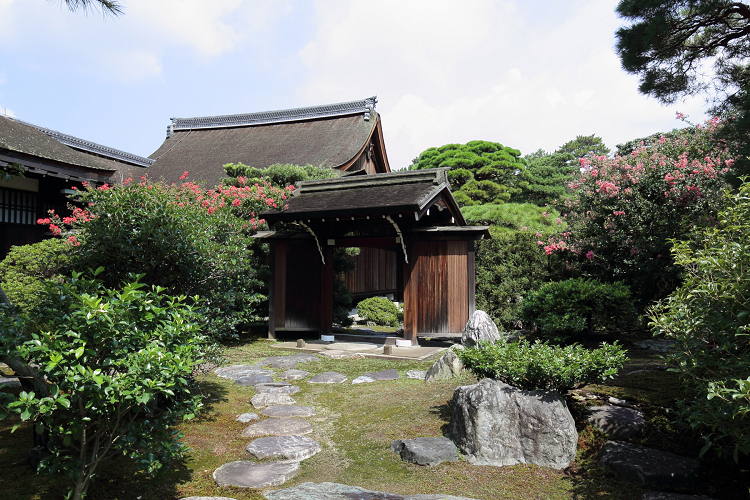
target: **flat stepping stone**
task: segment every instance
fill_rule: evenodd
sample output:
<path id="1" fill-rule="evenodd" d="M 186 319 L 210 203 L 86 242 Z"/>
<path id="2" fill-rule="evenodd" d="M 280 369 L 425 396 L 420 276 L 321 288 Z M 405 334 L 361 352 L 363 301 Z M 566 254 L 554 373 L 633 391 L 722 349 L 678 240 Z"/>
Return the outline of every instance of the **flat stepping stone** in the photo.
<path id="1" fill-rule="evenodd" d="M 260 464 L 248 461 L 237 461 L 224 464 L 212 473 L 217 486 L 222 487 L 231 486 L 256 489 L 282 485 L 298 473 L 300 466 L 300 462 L 292 460 L 261 463 Z"/>
<path id="2" fill-rule="evenodd" d="M 295 394 L 301 390 L 299 386 L 293 385 L 286 385 L 264 384 L 260 384 L 255 386 L 255 391 L 259 394 L 270 394 L 291 395 Z"/>
<path id="3" fill-rule="evenodd" d="M 243 413 L 236 418 L 236 421 L 238 421 L 242 423 L 246 423 L 259 420 L 260 418 L 257 414 L 253 413 Z"/>
<path id="4" fill-rule="evenodd" d="M 307 482 L 288 488 L 264 492 L 264 497 L 269 500 L 397 500 L 477 500 L 472 498 L 438 494 L 430 494 L 404 495 L 368 490 L 360 487 L 328 482 L 318 483 Z"/>
<path id="5" fill-rule="evenodd" d="M 307 437 L 294 435 L 292 436 L 277 436 L 257 439 L 250 443 L 246 448 L 247 451 L 259 459 L 285 457 L 290 460 L 296 460 L 300 461 L 309 458 L 313 456 L 322 450 L 321 445 L 316 441 Z"/>
<path id="6" fill-rule="evenodd" d="M 376 372 L 368 372 L 364 374 L 364 375 L 373 379 L 377 381 L 384 381 L 395 380 L 399 378 L 398 372 L 394 369 L 389 369 Z"/>
<path id="7" fill-rule="evenodd" d="M 336 342 L 336 343 L 328 345 L 324 348 L 327 350 L 348 351 L 365 351 L 374 350 L 380 347 L 376 344 L 370 343 L 348 342 Z"/>
<path id="8" fill-rule="evenodd" d="M 330 371 L 332 372 L 325 372 L 321 374 L 314 376 L 307 382 L 312 383 L 328 383 L 326 384 L 342 383 L 347 380 L 346 375 L 336 372 Z"/>
<path id="9" fill-rule="evenodd" d="M 412 379 L 421 380 L 425 380 L 427 373 L 427 371 L 419 370 L 409 370 L 406 374 L 407 378 Z"/>
<path id="10" fill-rule="evenodd" d="M 279 405 L 275 406 L 270 406 L 261 411 L 261 414 L 268 417 L 278 418 L 291 417 L 307 417 L 315 415 L 315 409 L 309 406 L 289 405 Z"/>
<path id="11" fill-rule="evenodd" d="M 339 350 L 324 350 L 319 353 L 323 356 L 332 359 L 357 358 L 362 358 L 365 356 L 359 352 Z"/>
<path id="12" fill-rule="evenodd" d="M 220 377 L 233 380 L 256 375 L 273 375 L 273 370 L 264 369 L 257 365 L 234 365 L 227 367 L 217 368 L 213 373 Z"/>
<path id="13" fill-rule="evenodd" d="M 0 376 L 0 386 L 13 387 L 20 387 L 21 385 L 20 380 L 16 377 L 8 377 Z"/>
<path id="14" fill-rule="evenodd" d="M 315 354 L 300 353 L 287 356 L 277 356 L 267 357 L 258 364 L 262 366 L 267 366 L 269 365 L 275 368 L 290 369 L 295 368 L 297 364 L 312 361 L 318 361 L 319 359 Z"/>
<path id="15" fill-rule="evenodd" d="M 281 373 L 278 377 L 282 379 L 285 379 L 290 381 L 294 381 L 301 380 L 309 376 L 311 373 L 303 370 L 290 369 Z"/>
<path id="16" fill-rule="evenodd" d="M 369 383 L 375 382 L 375 379 L 372 378 L 368 376 L 363 375 L 356 378 L 352 381 L 352 384 Z"/>
<path id="17" fill-rule="evenodd" d="M 245 376 L 235 380 L 235 383 L 241 386 L 254 386 L 258 384 L 267 383 L 273 383 L 273 375 L 258 374 L 256 375 Z"/>
<path id="18" fill-rule="evenodd" d="M 622 481 L 650 487 L 656 487 L 668 489 L 688 485 L 694 481 L 700 468 L 700 461 L 695 458 L 681 456 L 647 447 L 620 441 L 608 441 L 600 452 L 599 464 L 612 469 Z"/>
<path id="19" fill-rule="evenodd" d="M 645 425 L 645 419 L 642 413 L 634 409 L 620 406 L 602 406 L 593 408 L 588 420 L 591 424 L 605 434 L 616 440 L 623 440 L 641 433 Z"/>
<path id="20" fill-rule="evenodd" d="M 421 465 L 433 466 L 446 461 L 458 461 L 457 449 L 455 445 L 451 440 L 444 437 L 421 437 L 416 439 L 398 440 L 392 441 L 391 446 L 392 451 L 399 454 L 402 460 L 407 462 L 414 463 Z"/>
<path id="21" fill-rule="evenodd" d="M 307 421 L 296 418 L 271 418 L 250 425 L 243 430 L 242 437 L 277 436 L 287 436 L 308 434 L 312 432 L 312 427 Z"/>
<path id="22" fill-rule="evenodd" d="M 292 405 L 297 403 L 290 395 L 270 393 L 255 394 L 251 399 L 251 403 L 255 409 L 259 409 L 267 406 L 291 404 Z"/>

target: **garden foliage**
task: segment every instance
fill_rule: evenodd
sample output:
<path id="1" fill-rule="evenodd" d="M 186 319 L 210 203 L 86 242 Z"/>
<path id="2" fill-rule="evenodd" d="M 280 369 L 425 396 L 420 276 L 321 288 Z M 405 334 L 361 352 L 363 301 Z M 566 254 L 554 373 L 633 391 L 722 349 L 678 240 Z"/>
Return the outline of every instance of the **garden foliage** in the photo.
<path id="1" fill-rule="evenodd" d="M 86 209 L 76 209 L 71 217 L 61 218 L 54 214 L 37 222 L 49 226 L 52 232 L 65 238 L 72 250 L 70 268 L 79 270 L 102 267 L 104 271 L 98 276 L 109 288 L 116 288 L 127 282 L 131 273 L 144 274 L 144 283 L 163 287 L 171 294 L 191 296 L 199 295 L 205 300 L 201 304 L 206 331 L 214 336 L 232 335 L 239 324 L 252 321 L 264 315 L 263 284 L 259 275 L 263 253 L 259 244 L 251 237 L 257 229 L 266 226 L 260 214 L 267 209 L 282 209 L 289 191 L 266 184 L 240 182 L 241 186 L 223 186 L 213 190 L 206 190 L 193 183 L 167 186 L 142 180 L 136 183 L 129 180 L 115 187 L 103 186 L 82 191 L 81 198 Z"/>
<path id="2" fill-rule="evenodd" d="M 583 275 L 596 277 L 604 281 L 624 281 L 642 305 L 669 294 L 679 283 L 680 268 L 675 264 L 670 252 L 672 238 L 682 239 L 697 227 L 715 224 L 717 212 L 723 204 L 724 176 L 732 164 L 725 147 L 715 138 L 720 122 L 713 120 L 702 126 L 689 127 L 640 145 L 627 155 L 613 157 L 596 156 L 582 159 L 582 173 L 570 184 L 575 196 L 556 205 L 569 225 L 569 230 L 539 243 L 548 254 L 559 253 Z"/>
<path id="3" fill-rule="evenodd" d="M 0 305 L 0 359 L 21 361 L 33 367 L 35 391 L 23 391 L 16 396 L 5 394 L 1 415 L 14 412 L 24 421 L 36 422 L 36 432 L 46 435 L 48 455 L 40 464 L 42 471 L 66 473 L 72 484 L 72 499 L 83 498 L 100 462 L 116 454 L 129 456 L 152 473 L 185 451 L 173 426 L 184 419 L 192 418 L 200 406 L 200 397 L 192 393 L 191 375 L 194 368 L 210 350 L 211 343 L 200 331 L 198 312 L 185 298 L 165 295 L 160 287 L 148 288 L 134 276 L 118 290 L 106 289 L 100 280 L 85 279 L 73 271 L 73 278 L 57 284 L 49 282 L 33 317 L 12 314 L 7 305 Z"/>
<path id="4" fill-rule="evenodd" d="M 686 417 L 694 427 L 704 432 L 706 443 L 705 451 L 714 443 L 720 452 L 730 448 L 736 461 L 740 454 L 750 455 L 750 328 L 750 280 L 747 273 L 750 267 L 750 184 L 744 183 L 735 194 L 728 195 L 728 205 L 719 215 L 719 226 L 704 229 L 691 241 L 675 242 L 673 252 L 676 263 L 684 267 L 684 283 L 669 297 L 650 311 L 651 325 L 655 335 L 663 335 L 676 342 L 676 349 L 666 358 L 679 372 L 694 398 L 685 402 Z"/>
<path id="5" fill-rule="evenodd" d="M 234 185 L 239 187 L 243 184 L 266 183 L 279 187 L 284 187 L 295 184 L 300 181 L 335 178 L 340 175 L 339 171 L 328 167 L 307 165 L 303 166 L 284 164 L 276 164 L 263 168 L 256 168 L 240 163 L 230 163 L 223 166 L 228 178 L 222 180 L 225 185 Z"/>
<path id="6" fill-rule="evenodd" d="M 357 305 L 359 316 L 378 325 L 387 326 L 398 326 L 402 318 L 398 307 L 391 301 L 385 297 L 372 297 L 360 301 Z"/>
<path id="7" fill-rule="evenodd" d="M 500 341 L 495 343 L 482 342 L 477 346 L 456 352 L 465 366 L 478 378 L 494 378 L 523 390 L 532 390 L 545 389 L 561 392 L 591 382 L 602 382 L 614 376 L 627 360 L 626 353 L 617 343 L 612 344 L 602 343 L 599 349 L 590 350 L 576 344 L 563 347 L 539 341 L 532 343 L 527 341 L 513 342 Z"/>
<path id="8" fill-rule="evenodd" d="M 527 294 L 522 305 L 522 318 L 529 324 L 536 324 L 543 336 L 555 338 L 575 336 L 596 331 L 632 330 L 637 322 L 637 313 L 629 289 L 622 283 L 603 283 L 594 279 L 576 278 L 557 282 L 550 282 Z"/>

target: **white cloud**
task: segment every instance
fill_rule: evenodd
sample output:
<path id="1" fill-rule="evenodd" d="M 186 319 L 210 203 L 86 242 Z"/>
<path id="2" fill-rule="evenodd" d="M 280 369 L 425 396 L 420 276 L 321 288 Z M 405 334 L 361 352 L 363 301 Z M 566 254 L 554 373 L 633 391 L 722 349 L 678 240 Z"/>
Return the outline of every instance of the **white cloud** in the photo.
<path id="1" fill-rule="evenodd" d="M 104 63 L 109 73 L 115 76 L 118 80 L 128 82 L 136 82 L 146 80 L 157 77 L 161 74 L 163 65 L 158 55 L 148 51 L 140 50 L 124 50 L 112 54 L 112 56 L 107 58 Z"/>

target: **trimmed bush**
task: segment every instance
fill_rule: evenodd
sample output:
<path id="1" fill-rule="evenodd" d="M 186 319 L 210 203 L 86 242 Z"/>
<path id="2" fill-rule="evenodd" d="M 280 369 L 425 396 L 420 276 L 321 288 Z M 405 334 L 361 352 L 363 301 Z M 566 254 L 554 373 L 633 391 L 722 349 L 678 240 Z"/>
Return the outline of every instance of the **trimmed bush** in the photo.
<path id="1" fill-rule="evenodd" d="M 400 321 L 398 307 L 391 301 L 384 297 L 373 297 L 360 301 L 357 306 L 359 315 L 369 321 L 373 321 L 376 325 L 389 326 L 398 326 Z"/>
<path id="2" fill-rule="evenodd" d="M 295 184 L 299 181 L 335 178 L 340 175 L 339 171 L 328 167 L 307 165 L 303 166 L 284 164 L 277 164 L 262 168 L 256 168 L 240 163 L 232 163 L 224 165 L 224 169 L 229 178 L 223 179 L 224 185 L 234 185 L 238 186 L 242 184 L 239 178 L 243 178 L 245 184 L 261 183 L 266 182 L 276 186 L 283 187 Z"/>
<path id="3" fill-rule="evenodd" d="M 595 279 L 577 278 L 558 282 L 554 282 L 543 285 L 538 291 L 527 294 L 522 309 L 522 316 L 525 321 L 536 324 L 544 335 L 550 337 L 568 337 L 596 331 L 632 330 L 637 319 L 636 309 L 628 287 L 621 283 L 602 283 Z"/>
<path id="4" fill-rule="evenodd" d="M 616 343 L 612 344 L 602 343 L 599 349 L 590 350 L 576 344 L 562 347 L 538 341 L 532 344 L 527 341 L 513 342 L 500 342 L 493 343 L 482 342 L 477 346 L 455 352 L 463 363 L 478 378 L 494 378 L 523 390 L 531 390 L 546 389 L 560 392 L 594 381 L 602 382 L 615 376 L 627 360 L 626 351 Z"/>

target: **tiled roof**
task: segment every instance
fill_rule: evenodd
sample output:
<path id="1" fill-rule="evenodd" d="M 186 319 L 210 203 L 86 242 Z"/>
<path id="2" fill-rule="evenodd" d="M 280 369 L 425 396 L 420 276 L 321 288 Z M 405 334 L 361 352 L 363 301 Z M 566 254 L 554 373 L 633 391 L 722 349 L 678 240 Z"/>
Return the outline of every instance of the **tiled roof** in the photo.
<path id="1" fill-rule="evenodd" d="M 371 139 L 379 137 L 380 117 L 374 109 L 375 97 L 361 101 L 280 111 L 188 119 L 173 119 L 172 132 L 159 149 L 150 156 L 156 161 L 148 170 L 150 179 L 176 182 L 185 170 L 189 172 L 188 180 L 196 182 L 204 181 L 210 186 L 219 184 L 224 176 L 223 164 L 240 163 L 256 168 L 265 168 L 274 164 L 312 165 L 339 168 L 347 165 L 362 154 Z"/>

